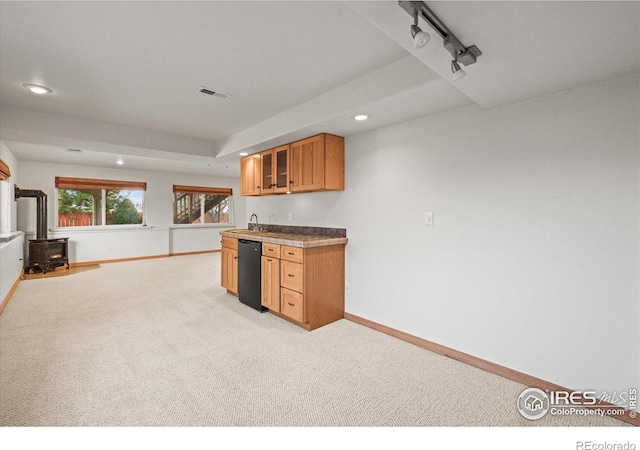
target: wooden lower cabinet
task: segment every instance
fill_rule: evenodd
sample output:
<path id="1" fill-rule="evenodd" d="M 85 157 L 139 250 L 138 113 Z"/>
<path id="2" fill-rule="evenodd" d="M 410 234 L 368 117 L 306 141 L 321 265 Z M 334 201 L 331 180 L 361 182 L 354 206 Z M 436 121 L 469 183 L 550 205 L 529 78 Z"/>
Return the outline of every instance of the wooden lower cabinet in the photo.
<path id="1" fill-rule="evenodd" d="M 221 259 L 221 283 L 222 287 L 226 288 L 228 292 L 238 297 L 238 239 L 224 237 L 222 238 Z"/>
<path id="2" fill-rule="evenodd" d="M 281 245 L 280 258 L 263 256 L 262 291 L 262 303 L 273 313 L 306 329 L 311 330 L 344 318 L 344 254 L 345 244 L 340 245 L 304 248 Z M 275 269 L 276 260 L 279 265 L 279 270 Z M 275 298 L 280 299 L 277 305 Z M 279 279 L 275 274 L 279 272 Z M 263 255 L 265 250 L 263 245 Z"/>
<path id="3" fill-rule="evenodd" d="M 280 312 L 280 259 L 269 256 L 262 256 L 261 293 L 261 305 L 274 312 Z"/>
<path id="4" fill-rule="evenodd" d="M 345 244 L 303 248 L 263 242 L 261 262 L 261 304 L 274 314 L 308 330 L 312 330 L 344 318 L 344 292 Z M 238 297 L 238 239 L 223 236 L 221 252 L 221 284 L 230 293 Z"/>

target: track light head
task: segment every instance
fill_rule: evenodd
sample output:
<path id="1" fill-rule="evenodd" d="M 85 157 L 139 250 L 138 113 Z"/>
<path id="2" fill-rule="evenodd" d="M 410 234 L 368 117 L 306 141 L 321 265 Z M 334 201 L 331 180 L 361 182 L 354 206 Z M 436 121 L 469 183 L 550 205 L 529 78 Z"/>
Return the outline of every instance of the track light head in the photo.
<path id="1" fill-rule="evenodd" d="M 411 28 L 411 34 L 414 40 L 414 44 L 416 48 L 421 48 L 425 46 L 429 42 L 430 38 L 429 34 L 421 30 L 421 29 L 418 25 L 418 18 L 419 12 L 417 9 L 413 9 L 413 16 L 414 22 Z"/>
<path id="2" fill-rule="evenodd" d="M 422 31 L 420 27 L 416 25 L 411 25 L 411 34 L 414 40 L 414 44 L 416 48 L 422 48 L 428 43 L 430 39 L 430 35 L 426 32 Z"/>
<path id="3" fill-rule="evenodd" d="M 451 63 L 452 79 L 454 82 L 458 80 L 466 75 L 466 72 L 460 68 L 460 67 L 456 60 L 454 58 Z"/>

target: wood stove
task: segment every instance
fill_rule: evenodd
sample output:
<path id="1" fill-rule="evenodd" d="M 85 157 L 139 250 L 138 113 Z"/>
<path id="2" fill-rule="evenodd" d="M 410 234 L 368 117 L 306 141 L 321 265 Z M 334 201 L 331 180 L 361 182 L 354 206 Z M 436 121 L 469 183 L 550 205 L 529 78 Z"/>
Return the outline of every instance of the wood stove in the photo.
<path id="1" fill-rule="evenodd" d="M 22 189 L 14 185 L 14 196 L 15 200 L 24 197 L 37 199 L 37 231 L 35 240 L 29 240 L 29 264 L 25 269 L 25 273 L 40 271 L 44 273 L 48 271 L 53 270 L 57 267 L 66 265 L 69 270 L 68 247 L 68 238 L 62 238 L 48 239 L 46 223 L 47 219 L 47 196 L 43 191 Z"/>
<path id="2" fill-rule="evenodd" d="M 25 269 L 25 273 L 40 271 L 44 273 L 53 270 L 57 267 L 64 266 L 69 270 L 68 249 L 68 238 L 58 238 L 54 239 L 41 239 L 29 240 L 29 264 Z"/>

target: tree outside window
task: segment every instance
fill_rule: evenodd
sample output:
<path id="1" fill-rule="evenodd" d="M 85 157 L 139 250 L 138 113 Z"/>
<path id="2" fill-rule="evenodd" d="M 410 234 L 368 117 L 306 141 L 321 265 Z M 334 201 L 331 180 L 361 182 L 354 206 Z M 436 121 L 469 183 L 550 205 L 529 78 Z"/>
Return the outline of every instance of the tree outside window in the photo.
<path id="1" fill-rule="evenodd" d="M 56 177 L 56 182 L 58 198 L 58 227 L 86 227 L 104 225 L 131 225 L 144 223 L 144 208 L 146 183 Z"/>

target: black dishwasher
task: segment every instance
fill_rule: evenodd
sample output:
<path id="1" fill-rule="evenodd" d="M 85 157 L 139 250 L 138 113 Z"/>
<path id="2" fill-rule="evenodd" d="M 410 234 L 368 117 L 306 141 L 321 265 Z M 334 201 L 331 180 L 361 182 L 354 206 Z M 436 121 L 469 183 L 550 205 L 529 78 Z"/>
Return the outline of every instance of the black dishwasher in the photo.
<path id="1" fill-rule="evenodd" d="M 261 242 L 239 239 L 238 246 L 238 277 L 239 301 L 261 312 L 268 310 L 261 305 Z"/>

